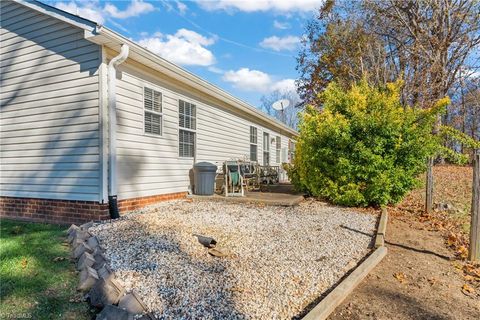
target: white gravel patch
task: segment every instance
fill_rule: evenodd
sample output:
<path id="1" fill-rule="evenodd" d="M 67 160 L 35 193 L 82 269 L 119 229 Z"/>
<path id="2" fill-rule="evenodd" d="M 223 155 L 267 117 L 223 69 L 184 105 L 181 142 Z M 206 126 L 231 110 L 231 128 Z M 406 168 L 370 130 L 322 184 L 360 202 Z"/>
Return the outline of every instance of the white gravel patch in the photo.
<path id="1" fill-rule="evenodd" d="M 116 274 L 125 284 L 127 291 L 135 289 L 150 311 L 159 319 L 284 319 L 296 316 L 308 305 L 334 284 L 350 269 L 370 251 L 368 247 L 374 235 L 376 216 L 337 207 L 329 206 L 317 201 L 306 201 L 295 207 L 280 207 L 201 201 L 182 201 L 168 202 L 130 214 L 114 222 L 96 225 L 88 230 L 98 237 Z M 227 257 L 221 258 L 211 257 L 193 234 L 199 234 L 212 237 L 218 241 L 217 248 L 227 253 Z"/>

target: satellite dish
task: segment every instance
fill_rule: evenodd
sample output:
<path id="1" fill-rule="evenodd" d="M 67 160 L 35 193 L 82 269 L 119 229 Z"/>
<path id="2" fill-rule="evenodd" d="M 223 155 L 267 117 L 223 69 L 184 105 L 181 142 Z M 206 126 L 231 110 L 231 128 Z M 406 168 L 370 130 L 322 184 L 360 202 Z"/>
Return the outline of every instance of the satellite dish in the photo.
<path id="1" fill-rule="evenodd" d="M 273 109 L 280 111 L 282 111 L 288 107 L 289 107 L 290 103 L 291 102 L 287 99 L 282 99 L 277 101 L 272 104 Z"/>

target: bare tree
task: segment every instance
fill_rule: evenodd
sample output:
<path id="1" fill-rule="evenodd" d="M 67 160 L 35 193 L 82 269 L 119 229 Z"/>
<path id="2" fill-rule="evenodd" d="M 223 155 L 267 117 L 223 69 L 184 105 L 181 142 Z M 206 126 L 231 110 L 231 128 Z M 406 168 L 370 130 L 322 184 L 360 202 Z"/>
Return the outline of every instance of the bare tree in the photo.
<path id="1" fill-rule="evenodd" d="M 299 94 L 307 103 L 317 101 L 318 94 L 333 80 L 345 86 L 364 78 L 375 84 L 380 84 L 400 78 L 405 81 L 402 96 L 405 103 L 421 107 L 430 107 L 436 100 L 445 96 L 458 80 L 458 73 L 478 47 L 480 43 L 480 0 L 365 0 L 359 1 L 329 0 L 320 11 L 318 17 L 307 25 L 303 48 L 297 59 L 297 68 L 301 74 L 297 82 Z"/>
<path id="2" fill-rule="evenodd" d="M 301 104 L 300 98 L 296 92 L 292 90 L 275 90 L 269 94 L 261 97 L 261 109 L 269 115 L 279 120 L 284 123 L 288 126 L 296 130 L 298 126 L 298 112 L 300 111 L 298 108 Z M 290 106 L 282 111 L 275 110 L 272 106 L 274 102 L 275 102 L 281 99 L 288 99 L 290 102 Z"/>
<path id="3" fill-rule="evenodd" d="M 347 88 L 353 83 L 365 78 L 376 85 L 396 80 L 399 73 L 392 69 L 393 65 L 389 61 L 387 46 L 384 39 L 366 28 L 366 19 L 363 15 L 361 2 L 349 1 L 326 1 L 325 5 L 319 12 L 317 18 L 310 21 L 307 25 L 302 49 L 297 58 L 297 69 L 300 74 L 297 84 L 299 94 L 305 103 L 321 104 L 318 96 L 331 81 L 335 81 L 340 85 Z"/>
<path id="4" fill-rule="evenodd" d="M 457 80 L 459 72 L 473 52 L 478 49 L 480 42 L 480 2 L 469 0 L 389 0 L 385 1 L 365 0 L 363 6 L 366 13 L 368 28 L 385 39 L 397 70 L 403 75 L 406 84 L 404 89 L 410 103 L 422 107 L 429 107 L 438 99 L 446 96 Z"/>

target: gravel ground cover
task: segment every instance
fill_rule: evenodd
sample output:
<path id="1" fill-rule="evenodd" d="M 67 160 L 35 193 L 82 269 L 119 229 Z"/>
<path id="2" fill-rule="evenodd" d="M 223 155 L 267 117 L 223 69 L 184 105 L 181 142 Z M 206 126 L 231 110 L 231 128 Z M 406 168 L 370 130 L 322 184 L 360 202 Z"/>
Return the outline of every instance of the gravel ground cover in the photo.
<path id="1" fill-rule="evenodd" d="M 306 201 L 295 207 L 280 207 L 201 201 L 189 201 L 184 200 L 165 203 L 129 214 L 116 221 L 96 225 L 88 230 L 97 236 L 104 247 L 112 269 L 125 284 L 127 290 L 135 290 L 143 300 L 150 311 L 159 319 L 286 319 L 296 316 L 310 303 L 328 289 L 369 252 L 376 221 L 376 216 L 331 206 L 315 201 Z M 217 248 L 228 255 L 221 258 L 211 256 L 193 234 L 209 236 L 217 240 Z"/>

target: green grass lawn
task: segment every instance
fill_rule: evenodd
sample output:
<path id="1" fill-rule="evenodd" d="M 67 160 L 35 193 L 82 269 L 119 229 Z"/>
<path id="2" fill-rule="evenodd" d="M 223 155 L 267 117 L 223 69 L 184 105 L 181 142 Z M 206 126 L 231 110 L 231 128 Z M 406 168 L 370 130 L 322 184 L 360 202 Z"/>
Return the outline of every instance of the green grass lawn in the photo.
<path id="1" fill-rule="evenodd" d="M 47 224 L 16 222 L 1 219 L 0 224 L 1 229 L 0 238 L 0 319 L 8 318 L 55 319 L 91 319 L 92 315 L 87 304 L 81 301 L 82 295 L 76 292 L 76 287 L 78 279 L 74 266 L 69 259 L 69 247 L 64 244 L 66 227 Z"/>

